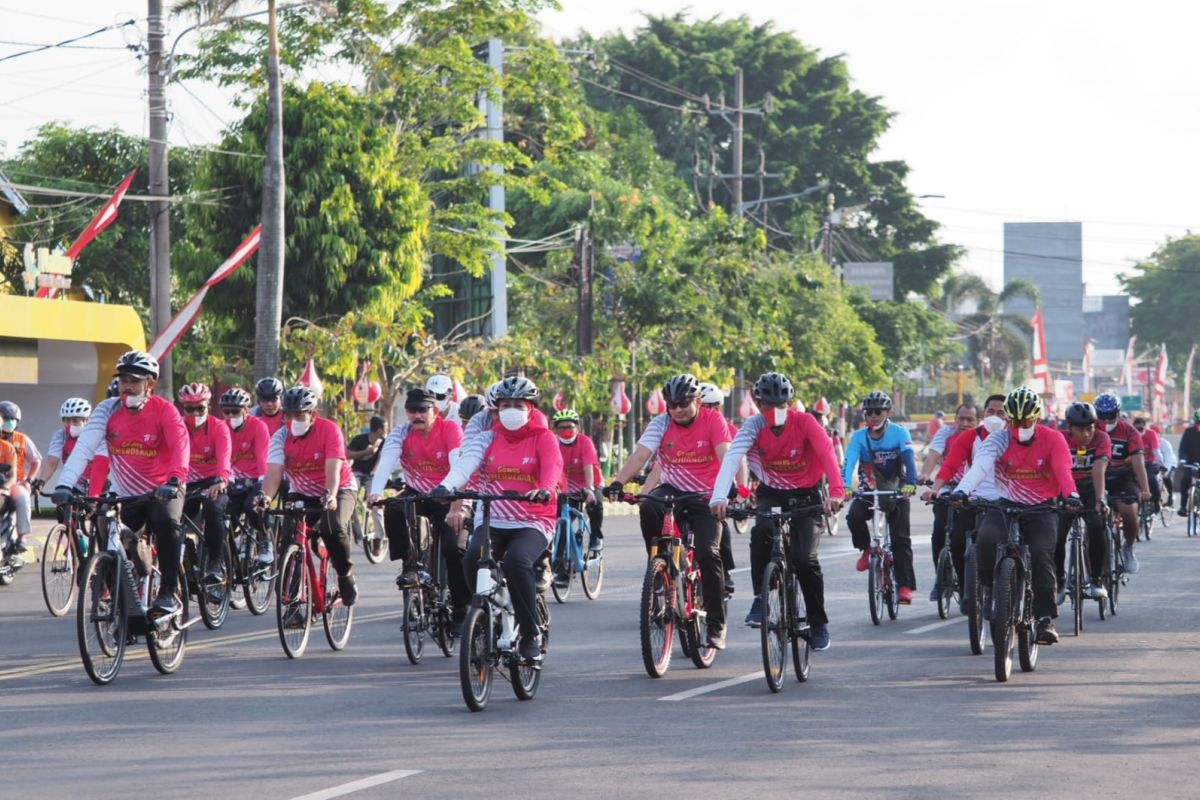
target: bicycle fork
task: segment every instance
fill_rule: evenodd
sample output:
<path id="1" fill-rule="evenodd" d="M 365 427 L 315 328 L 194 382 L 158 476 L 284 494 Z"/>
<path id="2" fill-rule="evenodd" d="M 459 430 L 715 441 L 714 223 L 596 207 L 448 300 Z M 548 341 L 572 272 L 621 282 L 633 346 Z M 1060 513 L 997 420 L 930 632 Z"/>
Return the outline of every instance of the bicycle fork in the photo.
<path id="1" fill-rule="evenodd" d="M 493 643 L 495 652 L 512 651 L 515 638 L 515 615 L 507 585 L 498 581 L 490 565 L 481 565 L 476 575 L 476 603 L 487 611 L 489 617 L 488 634 L 489 640 L 494 634 L 494 615 L 500 613 L 501 629 L 499 639 Z"/>

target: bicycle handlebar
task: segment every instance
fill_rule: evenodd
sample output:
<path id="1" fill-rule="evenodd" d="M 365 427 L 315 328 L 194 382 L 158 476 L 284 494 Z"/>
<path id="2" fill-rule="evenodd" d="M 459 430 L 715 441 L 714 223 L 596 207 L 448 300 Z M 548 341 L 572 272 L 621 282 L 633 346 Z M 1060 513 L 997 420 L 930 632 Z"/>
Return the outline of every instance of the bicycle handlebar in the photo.
<path id="1" fill-rule="evenodd" d="M 1067 511 L 1055 499 L 1028 506 L 1014 505 L 1006 502 L 977 499 L 971 501 L 972 506 L 981 509 L 997 510 L 1009 517 L 1015 517 L 1019 518 L 1026 515 L 1038 514 L 1050 511 L 1061 513 Z"/>
<path id="2" fill-rule="evenodd" d="M 710 494 L 703 492 L 688 492 L 675 495 L 660 496 L 651 494 L 641 494 L 625 493 L 619 500 L 629 504 L 636 504 L 640 501 L 647 500 L 669 507 L 699 499 L 707 498 Z"/>
<path id="3" fill-rule="evenodd" d="M 735 508 L 727 510 L 727 516 L 733 519 L 747 519 L 751 517 L 774 520 L 790 519 L 796 516 L 816 516 L 824 511 L 824 504 L 813 504 L 805 506 L 767 511 L 761 511 L 751 508 Z"/>
<path id="4" fill-rule="evenodd" d="M 519 492 L 512 491 L 499 494 L 460 490 L 443 497 L 436 497 L 430 496 L 431 499 L 442 500 L 471 499 L 489 503 L 495 501 L 515 501 L 531 503 L 546 503 L 555 496 L 551 491 L 550 498 L 546 500 L 537 500 L 529 499 Z"/>

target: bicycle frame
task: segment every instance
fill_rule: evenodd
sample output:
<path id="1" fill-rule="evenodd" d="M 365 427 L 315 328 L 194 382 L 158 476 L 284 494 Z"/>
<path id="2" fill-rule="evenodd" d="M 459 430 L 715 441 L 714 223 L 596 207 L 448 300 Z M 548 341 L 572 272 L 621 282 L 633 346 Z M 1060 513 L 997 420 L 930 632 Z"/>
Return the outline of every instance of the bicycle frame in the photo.
<path id="1" fill-rule="evenodd" d="M 557 525 L 551 555 L 552 563 L 556 563 L 560 556 L 560 547 L 565 547 L 569 558 L 577 572 L 585 572 L 589 565 L 584 548 L 585 544 L 578 540 L 587 525 L 587 519 L 584 513 L 572 505 L 572 501 L 583 502 L 581 493 L 560 494 L 561 504 L 558 520 L 563 523 L 561 530 L 565 532 L 565 542 L 560 544 Z"/>

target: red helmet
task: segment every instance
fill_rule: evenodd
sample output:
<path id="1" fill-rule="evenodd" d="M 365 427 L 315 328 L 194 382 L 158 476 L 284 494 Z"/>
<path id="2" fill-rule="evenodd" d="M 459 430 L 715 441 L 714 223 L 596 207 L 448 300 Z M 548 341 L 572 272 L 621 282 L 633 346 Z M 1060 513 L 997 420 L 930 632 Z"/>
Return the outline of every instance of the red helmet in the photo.
<path id="1" fill-rule="evenodd" d="M 202 383 L 195 382 L 184 385 L 179 391 L 178 396 L 180 402 L 184 404 L 198 404 L 203 403 L 207 404 L 211 399 L 211 392 L 208 386 Z"/>

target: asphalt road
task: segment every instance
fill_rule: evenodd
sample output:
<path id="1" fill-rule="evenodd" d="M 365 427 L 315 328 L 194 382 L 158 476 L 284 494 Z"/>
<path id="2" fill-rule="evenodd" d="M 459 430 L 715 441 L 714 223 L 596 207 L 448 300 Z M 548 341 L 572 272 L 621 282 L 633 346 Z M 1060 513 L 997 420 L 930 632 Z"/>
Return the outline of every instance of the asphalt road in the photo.
<path id="1" fill-rule="evenodd" d="M 596 602 L 575 591 L 566 605 L 552 605 L 553 637 L 540 690 L 533 702 L 517 702 L 505 684 L 496 685 L 487 711 L 471 714 L 461 699 L 456 661 L 429 652 L 419 667 L 407 663 L 400 638 L 393 566 L 357 564 L 362 595 L 346 651 L 332 653 L 317 629 L 303 658 L 289 661 L 280 649 L 271 612 L 261 618 L 237 611 L 217 633 L 193 627 L 186 661 L 175 676 L 158 676 L 139 645 L 112 686 L 93 686 L 79 663 L 73 615 L 54 620 L 43 607 L 36 564 L 0 591 L 0 771 L 0 796 L 48 798 L 316 798 L 604 797 L 867 797 L 1082 796 L 1197 797 L 1195 764 L 1200 756 L 1199 601 L 1193 570 L 1200 566 L 1200 539 L 1186 540 L 1178 521 L 1138 549 L 1142 569 L 1123 593 L 1119 616 L 1100 622 L 1092 604 L 1084 635 L 1044 649 L 1034 674 L 1015 672 L 1008 685 L 993 681 L 991 654 L 970 656 L 964 617 L 941 622 L 927 596 L 932 579 L 927 510 L 915 511 L 919 600 L 877 628 L 869 622 L 864 575 L 856 573 L 845 530 L 821 543 L 834 647 L 815 656 L 810 682 L 799 684 L 790 675 L 781 695 L 770 694 L 762 677 L 758 632 L 736 625 L 712 669 L 697 670 L 677 652 L 667 677 L 650 680 L 642 669 L 635 616 L 644 556 L 633 518 L 609 520 L 605 587 Z M 748 574 L 742 570 L 730 615 L 739 624 L 750 602 Z M 746 537 L 737 539 L 739 568 L 748 565 Z"/>

